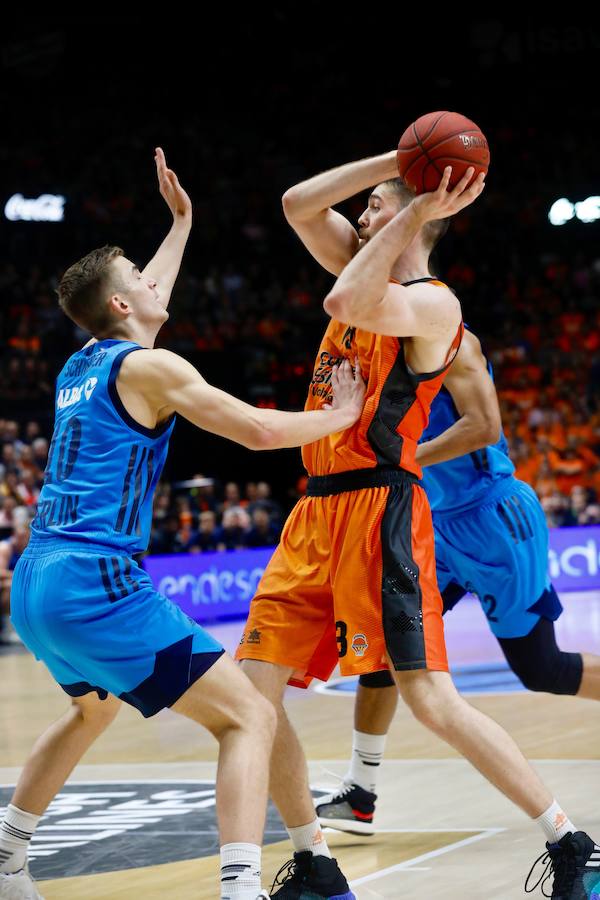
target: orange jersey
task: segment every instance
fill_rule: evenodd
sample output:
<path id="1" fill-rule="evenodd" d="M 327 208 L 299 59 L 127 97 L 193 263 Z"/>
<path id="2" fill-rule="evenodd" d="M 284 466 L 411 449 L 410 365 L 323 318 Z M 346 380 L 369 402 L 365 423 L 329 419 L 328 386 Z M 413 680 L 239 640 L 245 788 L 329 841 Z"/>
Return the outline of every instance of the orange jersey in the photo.
<path id="1" fill-rule="evenodd" d="M 323 475 L 377 466 L 397 466 L 421 478 L 422 471 L 415 458 L 418 442 L 428 423 L 431 404 L 441 387 L 448 368 L 459 348 L 463 332 L 462 322 L 450 348 L 446 364 L 434 373 L 412 374 L 405 363 L 403 338 L 375 334 L 331 320 L 326 330 L 318 354 L 304 410 L 316 410 L 330 400 L 332 368 L 344 359 L 357 357 L 366 385 L 365 404 L 361 418 L 349 429 L 304 446 L 302 450 L 303 464 L 310 475 Z M 444 283 L 433 279 L 427 279 L 430 283 L 445 287 Z"/>

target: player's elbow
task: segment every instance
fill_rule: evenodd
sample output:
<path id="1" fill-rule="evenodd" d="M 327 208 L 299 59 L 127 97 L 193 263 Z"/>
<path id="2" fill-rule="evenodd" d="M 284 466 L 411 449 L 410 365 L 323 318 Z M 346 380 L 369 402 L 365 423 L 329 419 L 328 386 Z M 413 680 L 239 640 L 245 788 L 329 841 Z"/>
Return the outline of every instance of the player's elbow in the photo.
<path id="1" fill-rule="evenodd" d="M 300 191 L 296 185 L 286 190 L 282 197 L 282 205 L 285 217 L 288 222 L 296 221 L 300 218 L 301 202 Z"/>
<path id="2" fill-rule="evenodd" d="M 491 415 L 483 417 L 478 421 L 477 436 L 477 442 L 478 446 L 473 449 L 479 449 L 483 447 L 496 444 L 500 438 L 501 432 L 501 425 L 500 418 L 496 416 Z"/>
<path id="3" fill-rule="evenodd" d="M 282 438 L 278 428 L 269 423 L 257 422 L 244 445 L 249 449 L 255 451 L 260 451 L 277 449 L 283 446 L 282 442 Z"/>
<path id="4" fill-rule="evenodd" d="M 348 292 L 339 290 L 334 287 L 325 298 L 323 304 L 324 310 L 331 318 L 341 322 L 350 322 L 352 319 L 352 299 Z"/>

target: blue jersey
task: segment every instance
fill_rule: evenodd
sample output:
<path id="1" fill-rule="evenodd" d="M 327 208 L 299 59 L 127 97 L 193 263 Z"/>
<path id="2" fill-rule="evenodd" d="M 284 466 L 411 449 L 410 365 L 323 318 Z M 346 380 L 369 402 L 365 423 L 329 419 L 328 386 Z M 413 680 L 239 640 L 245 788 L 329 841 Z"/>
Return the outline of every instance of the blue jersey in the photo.
<path id="1" fill-rule="evenodd" d="M 512 476 L 515 470 L 508 454 L 508 447 L 502 431 L 499 441 L 495 444 L 448 461 L 429 466 L 423 469 L 423 483 L 433 512 L 458 511 L 480 505 L 486 501 L 490 488 L 502 479 Z M 421 437 L 421 442 L 433 439 L 453 425 L 460 417 L 448 390 L 442 387 L 432 404 L 428 426 Z M 488 363 L 488 371 L 493 379 L 493 373 L 491 364 Z"/>
<path id="2" fill-rule="evenodd" d="M 32 523 L 32 536 L 54 536 L 80 542 L 98 544 L 132 555 L 147 548 L 151 526 L 153 494 L 166 459 L 169 438 L 174 425 L 174 417 L 154 429 L 146 428 L 133 420 L 123 405 L 117 392 L 116 381 L 122 360 L 130 352 L 141 349 L 139 344 L 113 339 L 100 341 L 70 356 L 58 377 L 56 387 L 56 411 L 54 431 L 36 517 Z"/>

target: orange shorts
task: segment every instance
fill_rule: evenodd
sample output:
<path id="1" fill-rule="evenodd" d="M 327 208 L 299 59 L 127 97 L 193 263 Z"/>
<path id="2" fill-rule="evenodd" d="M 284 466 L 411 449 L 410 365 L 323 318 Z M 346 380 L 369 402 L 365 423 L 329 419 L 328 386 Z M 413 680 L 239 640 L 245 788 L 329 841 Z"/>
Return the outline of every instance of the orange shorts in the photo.
<path id="1" fill-rule="evenodd" d="M 307 495 L 298 502 L 285 524 L 281 540 L 257 588 L 236 658 L 262 660 L 295 669 L 289 683 L 306 688 L 314 677 L 326 682 L 338 662 L 343 675 L 368 673 L 388 668 L 388 654 L 396 670 L 428 669 L 448 671 L 442 615 L 443 605 L 436 578 L 433 529 L 429 505 L 424 490 L 402 470 L 383 471 L 366 469 L 309 479 Z"/>

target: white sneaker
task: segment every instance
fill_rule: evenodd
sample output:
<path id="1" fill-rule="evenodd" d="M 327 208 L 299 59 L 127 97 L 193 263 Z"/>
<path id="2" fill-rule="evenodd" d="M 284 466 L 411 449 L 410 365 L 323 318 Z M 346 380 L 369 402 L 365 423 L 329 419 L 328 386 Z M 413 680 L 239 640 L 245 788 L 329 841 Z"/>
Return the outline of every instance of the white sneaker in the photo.
<path id="1" fill-rule="evenodd" d="M 0 896 L 1 900 L 43 900 L 43 896 L 39 893 L 26 865 L 25 868 L 19 870 L 13 874 L 6 874 L 0 873 Z"/>
<path id="2" fill-rule="evenodd" d="M 270 900 L 270 896 L 267 892 L 266 890 L 262 890 L 258 896 L 257 896 L 256 900 Z"/>

